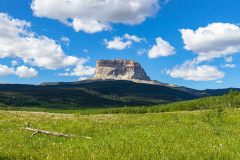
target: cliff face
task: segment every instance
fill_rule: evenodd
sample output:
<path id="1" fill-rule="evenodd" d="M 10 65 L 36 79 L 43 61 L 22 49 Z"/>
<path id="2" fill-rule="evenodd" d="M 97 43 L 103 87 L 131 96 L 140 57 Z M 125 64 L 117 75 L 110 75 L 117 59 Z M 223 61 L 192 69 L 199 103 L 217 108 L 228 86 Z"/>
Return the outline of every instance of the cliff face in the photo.
<path id="1" fill-rule="evenodd" d="M 115 60 L 101 60 L 97 61 L 96 68 L 96 73 L 94 79 L 108 79 L 127 80 L 142 80 L 149 81 L 150 79 L 147 75 L 143 68 L 142 68 L 140 64 L 134 61 L 124 60 L 117 59 Z"/>

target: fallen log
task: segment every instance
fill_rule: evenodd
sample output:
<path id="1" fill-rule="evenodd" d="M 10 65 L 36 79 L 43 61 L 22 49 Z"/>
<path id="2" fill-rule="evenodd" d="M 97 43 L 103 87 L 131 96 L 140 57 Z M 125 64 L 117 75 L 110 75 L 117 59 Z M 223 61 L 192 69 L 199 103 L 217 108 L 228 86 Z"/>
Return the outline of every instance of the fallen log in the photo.
<path id="1" fill-rule="evenodd" d="M 76 137 L 75 135 L 66 134 L 54 132 L 45 131 L 45 130 L 34 129 L 29 127 L 25 127 L 25 130 L 33 131 L 34 132 L 31 136 L 31 137 L 39 133 L 41 134 L 52 135 L 52 136 L 65 137 L 67 138 Z"/>
<path id="2" fill-rule="evenodd" d="M 30 128 L 30 126 L 27 122 L 25 125 L 25 130 L 31 131 L 34 132 L 31 136 L 32 137 L 35 135 L 41 133 L 39 134 L 43 134 L 50 135 L 60 137 L 70 138 L 75 137 L 80 137 L 88 139 L 92 139 L 91 137 L 83 136 L 78 136 L 69 134 L 65 134 L 56 132 L 52 132 L 38 129 Z"/>

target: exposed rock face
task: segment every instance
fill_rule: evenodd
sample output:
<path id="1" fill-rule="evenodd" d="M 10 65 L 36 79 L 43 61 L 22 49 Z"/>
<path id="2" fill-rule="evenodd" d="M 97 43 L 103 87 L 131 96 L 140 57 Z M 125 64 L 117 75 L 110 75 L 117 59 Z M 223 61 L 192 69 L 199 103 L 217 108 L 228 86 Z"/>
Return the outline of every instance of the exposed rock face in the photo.
<path id="1" fill-rule="evenodd" d="M 150 81 L 150 78 L 149 78 L 144 70 L 139 63 L 135 62 L 136 61 L 126 60 L 117 59 L 115 60 L 101 60 L 97 61 L 96 69 L 96 73 L 94 77 L 94 79 L 107 79 L 126 80 L 139 80 Z"/>

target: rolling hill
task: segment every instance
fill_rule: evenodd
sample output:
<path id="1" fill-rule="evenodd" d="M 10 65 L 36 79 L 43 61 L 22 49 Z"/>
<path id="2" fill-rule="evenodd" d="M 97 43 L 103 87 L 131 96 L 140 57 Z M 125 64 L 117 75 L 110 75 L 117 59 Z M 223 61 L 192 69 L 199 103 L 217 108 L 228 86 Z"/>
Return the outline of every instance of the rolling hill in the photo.
<path id="1" fill-rule="evenodd" d="M 7 105 L 19 107 L 28 106 L 34 106 L 43 107 L 68 109 L 73 108 L 107 107 L 136 106 L 147 106 L 189 100 L 195 99 L 203 97 L 213 96 L 217 96 L 224 95 L 232 89 L 210 90 L 196 90 L 188 88 L 175 86 L 171 86 L 166 84 L 159 84 L 157 85 L 141 83 L 136 83 L 131 81 L 115 80 L 105 80 L 97 81 L 99 80 L 91 81 L 87 80 L 85 81 L 74 82 L 44 83 L 40 85 L 9 84 L 0 84 L 0 103 L 3 105 Z"/>

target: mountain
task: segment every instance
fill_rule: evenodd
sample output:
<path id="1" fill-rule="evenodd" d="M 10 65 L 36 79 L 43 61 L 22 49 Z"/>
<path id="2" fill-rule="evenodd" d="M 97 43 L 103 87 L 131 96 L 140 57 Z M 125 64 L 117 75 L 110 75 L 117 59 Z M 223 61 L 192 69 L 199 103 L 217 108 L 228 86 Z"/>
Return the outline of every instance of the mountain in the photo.
<path id="1" fill-rule="evenodd" d="M 103 60 L 97 61 L 96 73 L 94 77 L 91 79 L 75 82 L 69 82 L 43 83 L 39 85 L 4 84 L 0 84 L 0 104 L 20 107 L 24 106 L 41 107 L 64 108 L 64 109 L 75 108 L 104 107 L 135 106 L 139 106 L 143 105 L 147 106 L 167 103 L 186 100 L 190 100 L 210 96 L 219 96 L 225 94 L 232 89 L 210 90 L 206 90 L 202 91 L 170 84 L 167 84 L 151 80 L 139 63 L 131 60 L 125 60 L 117 59 L 115 60 Z"/>
<path id="2" fill-rule="evenodd" d="M 114 60 L 101 60 L 97 61 L 96 68 L 96 72 L 94 78 L 95 79 L 106 79 L 125 80 L 141 80 L 150 81 L 150 79 L 147 75 L 143 68 L 142 68 L 140 64 L 132 60 L 127 60 L 118 59 Z"/>
<path id="3" fill-rule="evenodd" d="M 173 102 L 186 100 L 190 100 L 214 95 L 222 95 L 226 93 L 232 89 L 210 90 L 196 90 L 188 88 L 168 85 L 160 83 L 161 84 L 155 84 L 139 83 L 131 81 L 121 80 L 86 80 L 84 81 L 75 82 L 45 83 L 38 85 L 5 84 L 0 84 L 0 103 L 3 105 L 7 105 L 19 107 L 27 106 L 38 107 L 65 108 L 63 109 L 78 108 L 101 107 L 137 106 L 145 105 L 145 106 L 161 104 Z"/>

